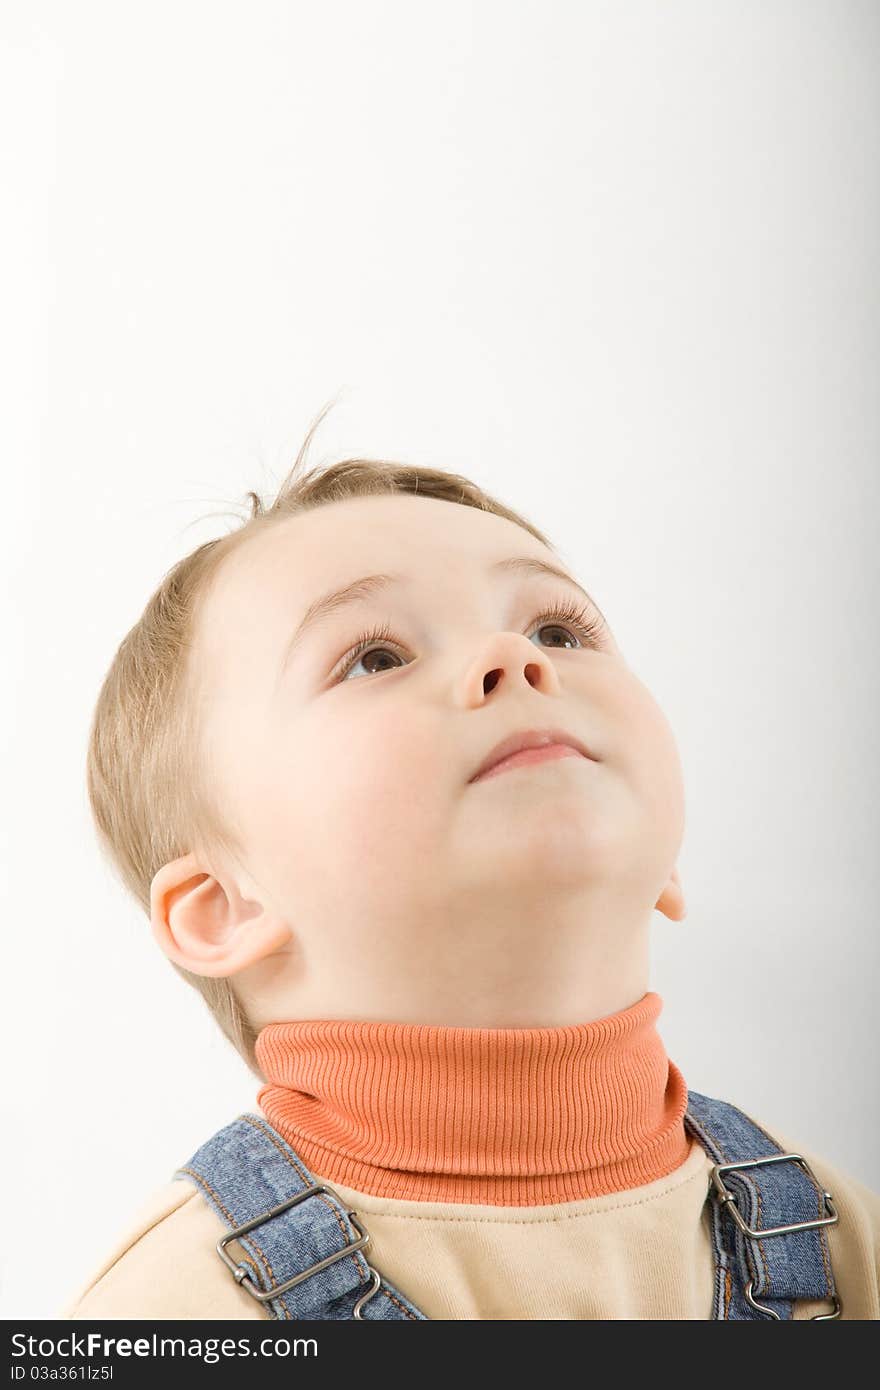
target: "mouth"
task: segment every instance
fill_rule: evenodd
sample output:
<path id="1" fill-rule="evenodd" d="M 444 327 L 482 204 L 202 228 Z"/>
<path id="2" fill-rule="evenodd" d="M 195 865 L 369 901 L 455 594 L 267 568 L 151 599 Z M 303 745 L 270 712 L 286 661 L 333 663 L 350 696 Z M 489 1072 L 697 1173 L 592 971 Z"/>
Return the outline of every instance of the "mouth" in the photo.
<path id="1" fill-rule="evenodd" d="M 521 731 L 504 739 L 492 749 L 468 781 L 472 783 L 515 767 L 527 765 L 548 760 L 574 756 L 594 761 L 599 761 L 582 741 L 561 728 Z"/>

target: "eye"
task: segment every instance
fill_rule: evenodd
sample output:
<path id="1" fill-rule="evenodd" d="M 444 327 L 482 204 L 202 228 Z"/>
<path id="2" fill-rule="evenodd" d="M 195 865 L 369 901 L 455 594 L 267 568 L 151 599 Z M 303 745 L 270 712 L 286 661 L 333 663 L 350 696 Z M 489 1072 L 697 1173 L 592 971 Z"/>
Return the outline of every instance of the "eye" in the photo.
<path id="1" fill-rule="evenodd" d="M 548 627 L 564 631 L 566 626 L 573 630 L 577 639 L 594 648 L 601 646 L 605 633 L 605 625 L 602 619 L 585 605 L 570 600 L 541 613 L 534 621 L 535 634 Z M 362 633 L 354 645 L 343 657 L 331 675 L 331 682 L 336 683 L 345 680 L 359 660 L 370 661 L 379 667 L 366 674 L 381 674 L 383 670 L 395 669 L 384 664 L 387 654 L 399 655 L 399 648 L 387 623 Z M 559 648 L 562 643 L 553 643 Z"/>

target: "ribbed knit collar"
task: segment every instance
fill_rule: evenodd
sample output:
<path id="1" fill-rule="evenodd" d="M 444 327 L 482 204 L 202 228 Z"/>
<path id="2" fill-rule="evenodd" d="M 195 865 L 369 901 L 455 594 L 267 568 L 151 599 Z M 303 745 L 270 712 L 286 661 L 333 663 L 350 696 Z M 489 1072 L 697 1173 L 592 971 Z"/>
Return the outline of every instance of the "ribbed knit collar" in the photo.
<path id="1" fill-rule="evenodd" d="M 262 1113 L 316 1175 L 370 1194 L 412 1200 L 528 1206 L 571 1201 L 637 1187 L 666 1175 L 684 1162 L 691 1147 L 683 1122 L 688 1096 L 685 1078 L 668 1056 L 656 1026 L 663 999 L 651 990 L 634 1004 L 606 1017 L 570 1026 L 497 1029 L 326 1019 L 266 1024 L 256 1038 L 256 1058 L 267 1082 L 256 1095 Z"/>

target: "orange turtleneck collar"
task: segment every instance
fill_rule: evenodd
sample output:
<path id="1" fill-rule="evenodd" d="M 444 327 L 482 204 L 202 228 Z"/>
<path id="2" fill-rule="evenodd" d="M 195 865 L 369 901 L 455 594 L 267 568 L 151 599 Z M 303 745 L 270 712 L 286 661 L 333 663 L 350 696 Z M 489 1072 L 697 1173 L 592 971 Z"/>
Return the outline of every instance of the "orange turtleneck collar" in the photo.
<path id="1" fill-rule="evenodd" d="M 668 1056 L 656 1026 L 663 999 L 651 990 L 631 1006 L 603 1018 L 570 1026 L 486 1028 L 325 1019 L 281 1022 L 264 1025 L 255 1040 L 256 1059 L 267 1081 L 256 1097 L 262 1113 L 316 1175 L 373 1195 L 411 1200 L 532 1206 L 577 1200 L 637 1187 L 666 1175 L 684 1162 L 691 1146 L 683 1121 L 689 1094 L 682 1074 Z"/>

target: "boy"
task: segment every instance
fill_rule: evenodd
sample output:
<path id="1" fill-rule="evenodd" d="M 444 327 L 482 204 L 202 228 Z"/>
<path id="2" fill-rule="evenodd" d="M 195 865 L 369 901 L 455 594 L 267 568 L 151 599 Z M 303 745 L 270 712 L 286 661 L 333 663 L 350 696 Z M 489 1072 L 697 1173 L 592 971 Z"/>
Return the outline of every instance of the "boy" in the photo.
<path id="1" fill-rule="evenodd" d="M 261 1083 L 255 1111 L 206 1145 L 151 1197 L 62 1315 L 73 1319 L 138 1318 L 402 1317 L 460 1319 L 877 1318 L 880 1197 L 772 1128 L 746 1126 L 740 1151 L 720 1146 L 721 1128 L 740 1114 L 689 1091 L 655 1027 L 663 1002 L 648 986 L 652 910 L 678 922 L 686 912 L 676 861 L 684 830 L 682 775 L 672 732 L 657 703 L 628 666 L 605 618 L 536 528 L 459 475 L 354 459 L 295 478 L 313 430 L 269 511 L 252 492 L 253 514 L 239 531 L 202 546 L 170 571 L 116 655 L 96 708 L 89 753 L 89 794 L 97 825 L 115 866 L 148 913 L 157 944 L 208 1005 Z M 759 1196 L 748 1230 L 772 1227 L 771 1201 L 789 1201 L 797 1180 L 808 1197 L 797 1236 L 745 1237 L 736 1218 L 750 1192 Z M 786 1286 L 777 1257 L 800 1239 L 815 1282 Z M 719 1159 L 764 1158 L 724 1184 Z M 259 1227 L 230 1247 L 222 1240 L 255 1216 Z"/>

